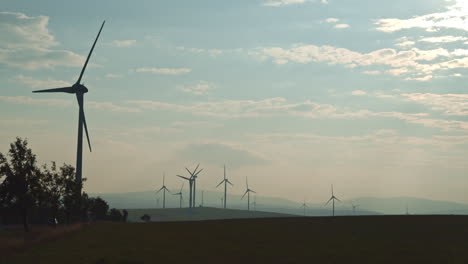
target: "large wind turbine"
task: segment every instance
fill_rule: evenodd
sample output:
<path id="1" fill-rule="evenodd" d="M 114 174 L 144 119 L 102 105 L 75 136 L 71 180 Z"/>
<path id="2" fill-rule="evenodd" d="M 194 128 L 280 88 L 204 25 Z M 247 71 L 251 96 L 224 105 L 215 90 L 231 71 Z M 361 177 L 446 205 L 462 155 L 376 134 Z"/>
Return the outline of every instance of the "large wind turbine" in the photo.
<path id="1" fill-rule="evenodd" d="M 188 168 L 184 168 L 189 172 L 190 176 L 189 178 L 184 176 L 178 175 L 177 176 L 188 181 L 189 183 L 189 208 L 191 208 L 194 206 L 195 202 L 195 182 L 198 175 L 203 169 L 200 169 L 198 172 L 197 170 L 200 164 L 199 163 L 192 173 Z"/>
<path id="2" fill-rule="evenodd" d="M 172 195 L 179 195 L 180 204 L 180 208 L 182 208 L 182 204 L 183 196 L 182 190 L 184 185 L 184 183 L 183 183 L 179 192 Z"/>
<path id="3" fill-rule="evenodd" d="M 224 183 L 224 209 L 226 209 L 227 192 L 227 183 L 229 183 L 232 187 L 233 185 L 226 177 L 226 167 L 224 164 L 224 178 L 216 187 L 216 188 L 220 186 L 220 185 Z"/>
<path id="4" fill-rule="evenodd" d="M 165 185 L 165 175 L 163 175 L 163 186 L 155 193 L 157 194 L 161 191 L 163 191 L 163 210 L 165 207 L 165 195 L 166 191 L 170 193 L 170 192 Z"/>
<path id="5" fill-rule="evenodd" d="M 336 197 L 334 196 L 333 185 L 331 185 L 331 192 L 332 196 L 331 197 L 325 205 L 329 205 L 328 204 L 331 200 L 332 202 L 333 207 L 332 212 L 333 212 L 332 215 L 335 216 L 335 200 L 342 202 L 340 201 L 342 200 L 340 200 Z"/>
<path id="6" fill-rule="evenodd" d="M 76 179 L 77 183 L 81 184 L 82 180 L 82 153 L 83 127 L 84 127 L 86 134 L 88 145 L 91 152 L 91 145 L 88 132 L 84 111 L 84 94 L 88 92 L 87 87 L 80 83 L 85 71 L 95 46 L 98 39 L 105 23 L 105 21 L 103 21 L 102 25 L 94 42 L 79 76 L 78 80 L 71 87 L 67 87 L 50 89 L 33 91 L 33 93 L 55 93 L 59 92 L 66 93 L 75 94 L 76 96 L 79 108 L 78 129 L 77 153 L 76 164 Z M 80 193 L 81 195 L 81 188 Z"/>
<path id="7" fill-rule="evenodd" d="M 248 180 L 246 176 L 246 190 L 244 194 L 241 198 L 242 200 L 245 196 L 246 194 L 248 197 L 248 211 L 250 211 L 250 195 L 251 191 L 253 193 L 257 193 L 254 190 L 250 189 L 248 185 Z"/>

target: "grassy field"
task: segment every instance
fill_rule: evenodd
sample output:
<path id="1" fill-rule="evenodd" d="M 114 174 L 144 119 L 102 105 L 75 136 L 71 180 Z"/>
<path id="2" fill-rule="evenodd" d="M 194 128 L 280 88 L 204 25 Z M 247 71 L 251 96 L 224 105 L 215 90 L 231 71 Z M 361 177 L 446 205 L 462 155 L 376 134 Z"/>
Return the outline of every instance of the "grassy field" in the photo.
<path id="1" fill-rule="evenodd" d="M 294 216 L 290 215 L 270 212 L 253 211 L 229 209 L 224 209 L 208 207 L 199 207 L 191 209 L 185 208 L 180 209 L 178 208 L 156 209 L 128 209 L 128 221 L 133 222 L 141 222 L 140 217 L 145 214 L 151 215 L 151 221 L 155 222 L 172 221 L 192 221 L 211 220 L 228 219 L 251 218 L 266 218 L 283 217 Z"/>
<path id="2" fill-rule="evenodd" d="M 97 223 L 85 226 L 78 231 L 66 234 L 61 238 L 36 245 L 7 259 L 0 258 L 2 264 L 33 263 L 64 263 L 69 264 L 80 263 L 118 263 L 122 264 L 163 263 L 305 263 L 393 263 L 432 263 L 442 264 L 457 263 L 464 264 L 468 263 L 468 217 L 464 216 L 358 216 L 354 217 L 280 218 L 178 222 L 144 223 Z"/>

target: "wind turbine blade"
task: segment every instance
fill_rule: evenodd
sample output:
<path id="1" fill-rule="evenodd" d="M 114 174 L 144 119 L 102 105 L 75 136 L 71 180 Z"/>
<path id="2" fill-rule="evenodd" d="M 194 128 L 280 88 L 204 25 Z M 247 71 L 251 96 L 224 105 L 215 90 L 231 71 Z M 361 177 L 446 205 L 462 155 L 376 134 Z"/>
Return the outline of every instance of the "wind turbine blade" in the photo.
<path id="1" fill-rule="evenodd" d="M 161 187 L 156 193 L 157 194 L 162 190 L 165 188 Z"/>
<path id="2" fill-rule="evenodd" d="M 241 196 L 241 200 L 242 200 L 249 191 L 246 191 L 242 197 Z"/>
<path id="3" fill-rule="evenodd" d="M 332 196 L 334 196 L 333 187 L 333 183 L 331 186 Z"/>
<path id="4" fill-rule="evenodd" d="M 188 171 L 186 172 L 189 172 L 190 175 L 193 176 L 193 174 L 188 168 L 184 168 Z"/>
<path id="5" fill-rule="evenodd" d="M 65 87 L 61 88 L 56 88 L 50 89 L 38 90 L 32 92 L 34 93 L 51 93 L 58 92 L 71 93 L 75 93 L 75 90 L 71 87 Z"/>
<path id="6" fill-rule="evenodd" d="M 196 172 L 200 164 L 197 164 L 197 165 L 193 172 L 194 174 Z"/>
<path id="7" fill-rule="evenodd" d="M 333 200 L 333 197 L 329 199 L 325 205 L 328 205 L 331 200 Z"/>
<path id="8" fill-rule="evenodd" d="M 341 200 L 335 197 L 334 197 L 337 201 L 342 202 Z"/>
<path id="9" fill-rule="evenodd" d="M 183 176 L 177 175 L 175 175 L 186 180 L 191 180 L 188 178 Z"/>
<path id="10" fill-rule="evenodd" d="M 181 193 L 184 186 L 184 181 L 181 187 L 180 192 Z"/>
<path id="11" fill-rule="evenodd" d="M 216 188 L 220 186 L 225 180 L 224 180 L 220 182 L 216 187 Z"/>
<path id="12" fill-rule="evenodd" d="M 88 130 L 85 116 L 84 111 L 84 101 L 83 94 L 81 93 L 77 93 L 76 96 L 79 106 L 80 109 L 78 110 L 81 112 L 83 119 L 83 123 L 85 130 L 86 135 L 88 144 L 91 153 L 92 151 L 91 144 L 90 142 Z"/>
<path id="13" fill-rule="evenodd" d="M 102 30 L 105 23 L 105 21 L 103 21 L 102 25 L 95 40 L 89 53 L 85 63 L 83 67 L 78 80 L 77 79 L 77 83 L 80 83 L 86 68 L 93 51 L 97 41 L 100 35 Z"/>
<path id="14" fill-rule="evenodd" d="M 193 175 L 195 176 L 193 177 L 197 177 L 198 174 L 202 171 L 204 170 L 202 169 L 201 169 Z"/>
<path id="15" fill-rule="evenodd" d="M 228 179 L 227 181 L 232 187 L 233 185 Z"/>
<path id="16" fill-rule="evenodd" d="M 255 193 L 257 193 L 253 190 L 250 190 L 250 192 Z"/>
<path id="17" fill-rule="evenodd" d="M 248 184 L 248 178 L 246 176 L 246 185 L 247 189 L 249 189 Z"/>
<path id="18" fill-rule="evenodd" d="M 90 152 L 92 152 L 92 150 L 89 136 L 86 120 L 84 112 L 83 113 L 83 122 L 85 130 L 87 140 Z"/>

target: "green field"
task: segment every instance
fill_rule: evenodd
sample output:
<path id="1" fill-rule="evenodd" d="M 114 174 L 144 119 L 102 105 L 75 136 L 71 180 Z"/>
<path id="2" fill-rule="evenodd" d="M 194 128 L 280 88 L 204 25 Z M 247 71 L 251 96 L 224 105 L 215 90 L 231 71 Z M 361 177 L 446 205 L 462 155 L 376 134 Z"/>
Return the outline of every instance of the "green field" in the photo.
<path id="1" fill-rule="evenodd" d="M 67 234 L 60 238 L 33 246 L 2 262 L 10 264 L 25 263 L 64 263 L 68 264 L 81 263 L 134 263 L 316 263 L 371 263 L 375 264 L 390 263 L 435 263 L 440 264 L 457 263 L 464 264 L 468 263 L 468 217 L 464 216 L 357 216 L 355 217 L 313 217 L 249 219 L 180 222 L 140 223 L 96 223 L 84 226 L 81 230 Z"/>
<path id="2" fill-rule="evenodd" d="M 224 209 L 208 207 L 199 207 L 195 208 L 184 208 L 180 209 L 178 208 L 156 209 L 128 209 L 128 221 L 133 222 L 141 222 L 140 217 L 145 214 L 151 215 L 151 221 L 155 222 L 176 221 L 193 221 L 210 220 L 229 219 L 252 218 L 266 218 L 283 217 L 294 216 L 290 215 L 277 213 L 256 211 L 252 211 L 229 209 Z"/>

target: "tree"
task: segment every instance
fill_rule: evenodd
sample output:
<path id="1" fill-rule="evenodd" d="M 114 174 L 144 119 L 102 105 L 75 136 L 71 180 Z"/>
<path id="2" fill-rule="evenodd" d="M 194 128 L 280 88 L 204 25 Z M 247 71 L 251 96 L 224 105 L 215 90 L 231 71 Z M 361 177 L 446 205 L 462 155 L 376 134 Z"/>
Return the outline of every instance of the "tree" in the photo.
<path id="1" fill-rule="evenodd" d="M 143 221 L 148 222 L 151 220 L 151 216 L 147 215 L 149 214 L 145 214 L 139 218 Z"/>
<path id="2" fill-rule="evenodd" d="M 38 193 L 34 191 L 40 189 L 40 183 L 39 179 L 40 175 L 39 170 L 36 165 L 36 157 L 28 146 L 27 140 L 17 137 L 15 142 L 10 144 L 10 149 L 6 157 L 0 152 L 0 179 L 4 179 L 0 186 L 0 201 L 3 206 L 7 206 L 18 209 L 21 213 L 24 229 L 27 233 L 29 231 L 28 218 L 28 209 L 34 205 Z"/>
<path id="3" fill-rule="evenodd" d="M 123 215 L 122 220 L 123 222 L 127 222 L 128 214 L 128 212 L 125 208 L 123 211 Z"/>
<path id="4" fill-rule="evenodd" d="M 106 201 L 99 197 L 95 198 L 90 198 L 89 201 L 89 211 L 92 216 L 95 220 L 105 220 L 109 209 L 109 206 Z"/>
<path id="5" fill-rule="evenodd" d="M 122 219 L 122 213 L 118 210 L 114 208 L 112 208 L 109 213 L 110 220 L 113 221 L 120 222 Z"/>

